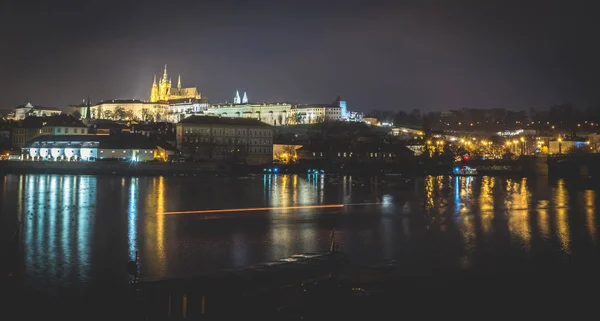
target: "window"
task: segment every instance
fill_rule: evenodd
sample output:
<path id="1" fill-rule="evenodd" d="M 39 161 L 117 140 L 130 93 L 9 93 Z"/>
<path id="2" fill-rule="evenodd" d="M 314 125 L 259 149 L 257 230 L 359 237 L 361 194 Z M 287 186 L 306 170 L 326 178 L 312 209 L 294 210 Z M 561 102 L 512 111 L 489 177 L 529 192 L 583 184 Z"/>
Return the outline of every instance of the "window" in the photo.
<path id="1" fill-rule="evenodd" d="M 61 133 L 61 129 L 59 126 L 57 129 L 57 133 Z"/>

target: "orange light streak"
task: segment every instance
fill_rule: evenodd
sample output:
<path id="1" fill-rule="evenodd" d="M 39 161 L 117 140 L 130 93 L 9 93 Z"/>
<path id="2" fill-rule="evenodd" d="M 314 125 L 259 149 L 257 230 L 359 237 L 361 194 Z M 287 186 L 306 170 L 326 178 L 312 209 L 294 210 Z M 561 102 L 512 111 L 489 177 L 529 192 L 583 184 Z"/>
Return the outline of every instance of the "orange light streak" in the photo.
<path id="1" fill-rule="evenodd" d="M 295 209 L 308 209 L 331 208 L 342 208 L 346 205 L 342 204 L 331 204 L 329 205 L 312 205 L 298 206 L 276 207 L 271 207 L 249 208 L 227 209 L 198 210 L 192 211 L 163 212 L 156 213 L 159 215 L 166 215 L 189 214 L 195 214 L 218 213 L 236 212 L 257 211 L 282 210 Z"/>

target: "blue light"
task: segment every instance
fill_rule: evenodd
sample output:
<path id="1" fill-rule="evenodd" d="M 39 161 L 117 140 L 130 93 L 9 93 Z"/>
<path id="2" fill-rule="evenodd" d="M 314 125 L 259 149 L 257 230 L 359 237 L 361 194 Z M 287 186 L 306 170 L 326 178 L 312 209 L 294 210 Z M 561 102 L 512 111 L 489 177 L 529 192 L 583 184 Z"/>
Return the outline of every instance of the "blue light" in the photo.
<path id="1" fill-rule="evenodd" d="M 460 168 L 459 167 L 455 167 L 454 169 L 454 173 L 458 173 L 460 170 Z"/>
<path id="2" fill-rule="evenodd" d="M 273 170 L 274 172 L 278 172 L 278 168 L 274 168 Z"/>
<path id="3" fill-rule="evenodd" d="M 326 171 L 322 170 L 321 169 L 321 173 L 324 173 Z"/>
<path id="4" fill-rule="evenodd" d="M 269 167 L 268 172 L 272 172 L 272 168 L 271 170 Z"/>
<path id="5" fill-rule="evenodd" d="M 262 170 L 265 172 L 267 172 L 267 169 L 265 168 Z"/>

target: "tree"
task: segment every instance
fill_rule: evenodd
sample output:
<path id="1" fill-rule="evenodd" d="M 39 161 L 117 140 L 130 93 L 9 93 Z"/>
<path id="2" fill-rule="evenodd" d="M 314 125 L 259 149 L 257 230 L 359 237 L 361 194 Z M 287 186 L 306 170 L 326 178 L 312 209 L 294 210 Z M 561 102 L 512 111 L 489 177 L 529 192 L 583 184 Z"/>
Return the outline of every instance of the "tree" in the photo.
<path id="1" fill-rule="evenodd" d="M 102 115 L 104 119 L 111 119 L 113 117 L 113 113 L 109 110 L 104 110 L 106 111 L 103 111 Z"/>
<path id="2" fill-rule="evenodd" d="M 408 123 L 408 114 L 404 111 L 400 111 L 395 115 L 394 120 L 394 124 L 397 125 L 404 125 Z"/>
<path id="3" fill-rule="evenodd" d="M 126 110 L 125 113 L 125 118 L 129 120 L 133 120 L 134 118 L 134 114 L 132 110 Z"/>
<path id="4" fill-rule="evenodd" d="M 408 116 L 408 123 L 412 125 L 422 125 L 422 117 L 420 112 L 418 109 L 414 109 Z"/>
<path id="5" fill-rule="evenodd" d="M 116 120 L 123 120 L 126 116 L 126 112 L 124 108 L 120 106 L 117 106 L 114 110 L 113 115 Z"/>
<path id="6" fill-rule="evenodd" d="M 142 121 L 152 121 L 153 118 L 150 112 L 147 108 L 143 108 L 141 111 Z"/>
<path id="7" fill-rule="evenodd" d="M 297 157 L 296 147 L 293 145 L 284 145 L 282 149 L 275 157 L 283 163 L 293 163 L 296 161 Z"/>
<path id="8" fill-rule="evenodd" d="M 82 115 L 81 114 L 78 110 L 76 110 L 72 112 L 71 115 L 72 116 L 77 119 L 81 119 Z"/>
<path id="9" fill-rule="evenodd" d="M 591 147 L 586 144 L 587 145 L 581 145 L 577 146 L 577 145 L 572 147 L 568 149 L 567 154 L 589 154 L 593 152 Z"/>

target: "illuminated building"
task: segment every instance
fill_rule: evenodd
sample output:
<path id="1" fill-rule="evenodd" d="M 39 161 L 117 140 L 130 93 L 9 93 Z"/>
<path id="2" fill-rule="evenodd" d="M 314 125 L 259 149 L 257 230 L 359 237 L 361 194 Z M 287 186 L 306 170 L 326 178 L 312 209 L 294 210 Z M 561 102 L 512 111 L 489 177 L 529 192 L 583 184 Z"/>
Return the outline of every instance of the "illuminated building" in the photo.
<path id="1" fill-rule="evenodd" d="M 223 104 L 211 105 L 204 113 L 210 116 L 216 116 L 240 118 L 247 118 L 256 119 L 273 126 L 290 125 L 292 104 L 288 103 L 246 103 L 244 104 Z"/>
<path id="2" fill-rule="evenodd" d="M 273 144 L 273 159 L 281 162 L 282 163 L 294 163 L 298 160 L 297 151 L 303 145 L 286 144 Z"/>
<path id="3" fill-rule="evenodd" d="M 133 161 L 151 161 L 156 158 L 160 158 L 159 152 L 159 148 L 155 142 L 141 135 L 124 134 L 120 135 L 51 135 L 39 136 L 28 142 L 22 149 L 23 160 L 58 161 L 93 161 L 107 159 L 117 159 Z"/>
<path id="4" fill-rule="evenodd" d="M 176 88 L 172 88 L 171 84 L 171 80 L 168 76 L 167 71 L 167 65 L 165 65 L 163 75 L 158 84 L 156 80 L 156 74 L 154 77 L 154 81 L 151 90 L 150 102 L 157 102 L 162 101 L 164 102 L 172 100 L 187 99 L 202 99 L 200 94 L 195 87 L 183 88 L 181 86 L 181 76 L 178 77 L 178 83 Z"/>
<path id="5" fill-rule="evenodd" d="M 369 116 L 361 118 L 363 119 L 361 120 L 369 125 L 377 125 L 378 123 L 378 122 L 377 118 Z"/>
<path id="6" fill-rule="evenodd" d="M 131 100 L 111 100 L 103 101 L 89 108 L 90 114 L 88 118 L 88 107 L 81 107 L 81 112 L 82 118 L 89 119 L 104 119 L 127 120 L 150 121 L 162 121 L 169 120 L 169 116 L 170 106 L 165 102 L 146 102 L 139 100 L 129 99 Z"/>
<path id="7" fill-rule="evenodd" d="M 340 121 L 343 119 L 347 118 L 346 102 L 339 96 L 338 96 L 333 104 L 310 104 L 296 105 L 291 111 L 292 113 L 291 118 L 295 124 L 309 124 L 327 122 Z"/>
<path id="8" fill-rule="evenodd" d="M 14 108 L 13 112 L 8 114 L 6 118 L 14 120 L 22 120 L 30 116 L 43 117 L 59 115 L 63 112 L 57 108 L 51 107 L 35 106 L 30 103 L 26 103 L 28 104 L 21 105 Z"/>
<path id="9" fill-rule="evenodd" d="M 271 126 L 255 119 L 202 116 L 191 116 L 178 123 L 176 131 L 177 147 L 187 156 L 194 160 L 227 161 L 233 161 L 244 162 L 248 164 L 264 164 L 272 161 L 274 132 Z"/>
<path id="10" fill-rule="evenodd" d="M 295 122 L 295 124 L 310 124 L 334 121 L 338 121 L 342 120 L 342 110 L 339 106 L 329 105 L 299 105 L 292 109 L 292 118 Z"/>

